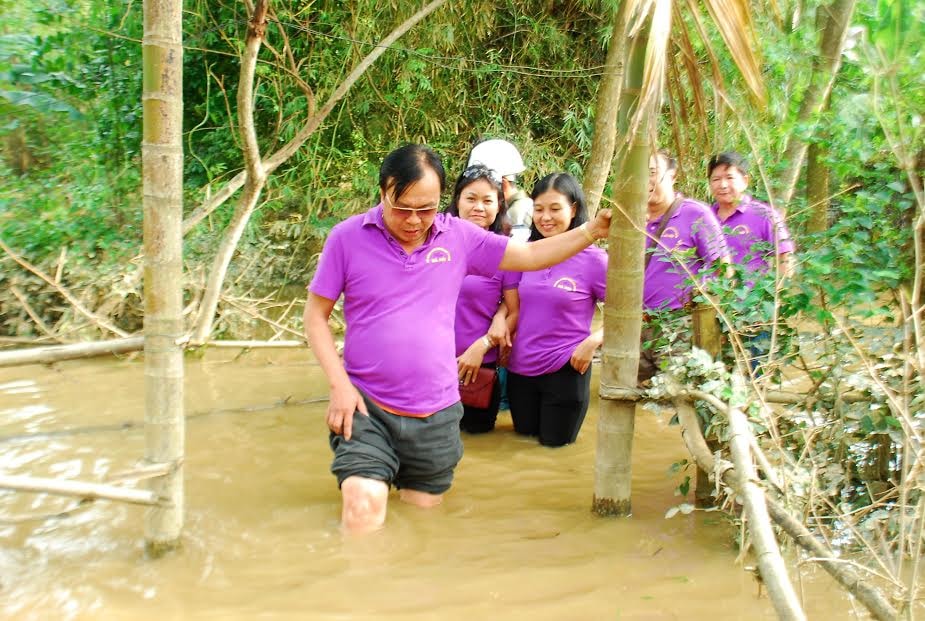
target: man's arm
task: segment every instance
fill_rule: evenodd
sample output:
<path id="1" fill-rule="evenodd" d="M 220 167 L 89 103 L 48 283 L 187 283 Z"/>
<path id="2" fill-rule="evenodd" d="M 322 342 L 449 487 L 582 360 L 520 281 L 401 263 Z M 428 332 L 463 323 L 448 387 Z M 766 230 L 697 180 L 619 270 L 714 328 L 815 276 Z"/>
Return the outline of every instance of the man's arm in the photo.
<path id="1" fill-rule="evenodd" d="M 509 241 L 499 267 L 503 270 L 514 271 L 534 271 L 555 265 L 587 248 L 593 241 L 606 238 L 609 232 L 611 213 L 609 209 L 599 210 L 595 220 L 575 229 L 544 239 L 529 243 L 521 242 L 513 239 Z"/>
<path id="2" fill-rule="evenodd" d="M 343 435 L 348 441 L 352 434 L 353 415 L 356 410 L 369 415 L 362 397 L 350 381 L 336 348 L 328 321 L 336 301 L 309 292 L 303 318 L 303 324 L 306 336 L 310 346 L 329 382 L 330 394 L 327 416 L 327 423 L 332 432 Z"/>

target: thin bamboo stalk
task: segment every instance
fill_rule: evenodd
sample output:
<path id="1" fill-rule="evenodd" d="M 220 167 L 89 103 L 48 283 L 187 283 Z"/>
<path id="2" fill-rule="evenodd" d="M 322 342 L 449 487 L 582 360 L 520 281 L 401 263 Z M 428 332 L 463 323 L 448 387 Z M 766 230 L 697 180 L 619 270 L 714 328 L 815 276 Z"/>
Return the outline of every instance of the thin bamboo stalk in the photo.
<path id="1" fill-rule="evenodd" d="M 114 485 L 94 483 L 71 480 L 65 480 L 15 475 L 0 475 L 0 489 L 8 489 L 26 492 L 71 496 L 87 499 L 104 499 L 151 506 L 158 504 L 159 498 L 153 491 L 129 489 Z"/>
<path id="2" fill-rule="evenodd" d="M 0 367 L 19 366 L 33 364 L 47 364 L 67 360 L 99 356 L 110 354 L 121 354 L 139 351 L 144 347 L 144 337 L 138 336 L 128 338 L 103 341 L 31 348 L 0 352 Z"/>

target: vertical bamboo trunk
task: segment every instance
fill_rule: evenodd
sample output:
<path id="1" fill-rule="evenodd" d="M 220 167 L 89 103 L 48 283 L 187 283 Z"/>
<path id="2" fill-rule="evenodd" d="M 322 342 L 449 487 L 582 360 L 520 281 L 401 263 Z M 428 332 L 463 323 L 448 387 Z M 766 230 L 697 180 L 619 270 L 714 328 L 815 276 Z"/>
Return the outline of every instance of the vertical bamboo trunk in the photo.
<path id="1" fill-rule="evenodd" d="M 596 451 L 594 493 L 591 510 L 600 515 L 628 516 L 631 512 L 631 461 L 636 401 L 629 395 L 636 385 L 642 318 L 642 297 L 645 241 L 643 232 L 647 194 L 649 146 L 646 141 L 650 122 L 648 117 L 632 136 L 628 136 L 619 152 L 617 173 L 614 184 L 615 209 L 609 240 L 608 294 L 604 312 L 604 339 L 602 351 L 601 396 Z M 644 30 L 628 42 L 628 70 L 620 101 L 619 122 L 622 134 L 626 134 L 639 105 L 648 32 Z"/>
<path id="2" fill-rule="evenodd" d="M 712 305 L 698 305 L 692 312 L 693 345 L 709 353 L 714 359 L 718 358 L 721 351 L 722 336 L 716 310 Z M 698 466 L 696 471 L 695 482 L 695 504 L 699 507 L 708 507 L 714 505 L 713 492 L 715 486 L 710 480 L 710 474 Z M 716 442 L 711 442 L 710 447 L 711 452 L 717 450 Z"/>
<path id="3" fill-rule="evenodd" d="M 825 150 L 822 145 L 815 143 L 810 145 L 807 154 L 806 185 L 806 198 L 810 213 L 807 225 L 807 233 L 821 233 L 828 230 L 828 214 L 830 203 L 830 184 L 829 169 L 825 162 Z"/>
<path id="4" fill-rule="evenodd" d="M 182 135 L 182 0 L 144 0 L 143 77 L 143 134 L 142 151 L 144 228 L 145 438 L 146 442 L 145 459 L 152 463 L 167 463 L 173 466 L 169 474 L 152 480 L 151 488 L 163 501 L 147 512 L 145 529 L 145 548 L 149 555 L 157 556 L 179 545 L 184 511 L 182 458 L 184 452 L 183 355 L 178 340 L 183 334 L 182 303 L 182 194 L 183 168 Z"/>
<path id="5" fill-rule="evenodd" d="M 822 32 L 819 55 L 814 59 L 810 84 L 804 93 L 802 102 L 796 118 L 796 127 L 812 127 L 800 131 L 799 137 L 794 131 L 789 137 L 782 160 L 786 163 L 787 168 L 782 172 L 780 199 L 783 213 L 794 194 L 808 147 L 807 137 L 814 131 L 817 117 L 827 102 L 840 67 L 842 54 L 857 0 L 834 0 L 830 5 L 816 9 L 825 12 L 825 27 Z"/>
<path id="6" fill-rule="evenodd" d="M 626 56 L 626 29 L 627 17 L 631 3 L 622 2 L 614 17 L 612 34 L 605 63 L 605 71 L 598 88 L 595 112 L 595 124 L 590 156 L 584 172 L 584 191 L 590 216 L 593 217 L 599 207 L 606 182 L 612 167 L 616 138 L 616 125 L 621 89 L 624 79 L 624 64 Z"/>

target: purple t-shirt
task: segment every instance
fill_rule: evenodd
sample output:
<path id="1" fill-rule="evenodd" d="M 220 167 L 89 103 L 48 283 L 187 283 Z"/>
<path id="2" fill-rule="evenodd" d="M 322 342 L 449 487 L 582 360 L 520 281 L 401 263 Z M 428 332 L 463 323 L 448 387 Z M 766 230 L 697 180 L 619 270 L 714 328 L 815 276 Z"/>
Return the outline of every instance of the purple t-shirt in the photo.
<path id="1" fill-rule="evenodd" d="M 473 224 L 446 214 L 437 214 L 426 242 L 408 255 L 384 226 L 381 203 L 364 214 L 351 217 L 333 228 L 326 242 L 309 291 L 334 301 L 344 294 L 344 315 L 347 326 L 344 341 L 344 367 L 353 384 L 376 402 L 396 412 L 413 416 L 427 416 L 459 401 L 457 368 L 454 350 L 454 319 L 456 302 L 465 276 L 470 273 L 490 276 L 496 274 L 509 238 L 488 232 Z"/>
<path id="2" fill-rule="evenodd" d="M 775 245 L 776 241 L 776 254 L 791 253 L 795 248 L 788 229 L 781 215 L 772 207 L 749 196 L 745 195 L 732 213 L 724 220 L 720 221 L 733 261 L 737 264 L 745 264 L 748 271 L 766 272 L 774 263 Z M 715 202 L 711 207 L 718 218 L 719 205 Z"/>
<path id="3" fill-rule="evenodd" d="M 645 271 L 644 281 L 643 306 L 647 309 L 681 309 L 689 299 L 692 283 L 689 273 L 697 276 L 706 270 L 710 270 L 717 259 L 729 253 L 717 218 L 707 205 L 686 197 L 672 215 L 663 231 L 658 246 L 654 238 L 661 224 L 661 219 L 647 223 L 646 251 L 653 252 Z"/>
<path id="4" fill-rule="evenodd" d="M 537 376 L 557 371 L 567 363 L 575 349 L 589 335 L 597 301 L 604 301 L 606 290 L 607 254 L 602 249 L 592 246 L 561 263 L 545 270 L 523 273 L 518 290 L 521 303 L 517 329 L 508 367 L 510 371 L 527 376 Z"/>
<path id="5" fill-rule="evenodd" d="M 465 352 L 472 343 L 486 334 L 502 299 L 503 291 L 516 288 L 520 279 L 520 272 L 499 271 L 490 277 L 472 274 L 465 277 L 456 305 L 455 330 L 456 356 Z M 496 362 L 498 356 L 497 346 L 487 350 L 482 363 Z"/>

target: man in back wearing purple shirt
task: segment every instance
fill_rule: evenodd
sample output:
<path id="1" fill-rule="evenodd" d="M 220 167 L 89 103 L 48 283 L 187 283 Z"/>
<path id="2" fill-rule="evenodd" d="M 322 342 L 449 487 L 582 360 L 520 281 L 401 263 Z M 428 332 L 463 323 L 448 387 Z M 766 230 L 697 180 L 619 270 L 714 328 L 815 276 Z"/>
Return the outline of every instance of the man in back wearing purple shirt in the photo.
<path id="1" fill-rule="evenodd" d="M 714 199 L 712 208 L 723 228 L 732 256 L 733 263 L 744 267 L 747 272 L 766 272 L 778 265 L 781 273 L 788 277 L 792 272 L 792 256 L 794 245 L 786 225 L 779 212 L 772 207 L 755 199 L 746 192 L 750 180 L 745 159 L 735 151 L 728 151 L 712 156 L 708 165 L 709 186 Z"/>
<path id="2" fill-rule="evenodd" d="M 729 263 L 728 250 L 719 224 L 714 214 L 706 205 L 677 193 L 674 188 L 677 171 L 677 160 L 663 149 L 651 157 L 646 230 L 647 234 L 643 300 L 646 319 L 642 335 L 638 381 L 646 381 L 658 372 L 660 352 L 665 344 L 659 342 L 664 332 L 658 324 L 666 321 L 676 325 L 667 333 L 690 328 L 685 325 L 693 293 L 694 282 L 715 272 L 720 265 Z"/>
<path id="3" fill-rule="evenodd" d="M 712 207 L 722 227 L 734 263 L 744 272 L 741 276 L 751 290 L 761 274 L 791 276 L 793 271 L 792 255 L 795 247 L 783 218 L 774 208 L 755 199 L 746 193 L 749 182 L 747 163 L 738 152 L 728 151 L 712 156 L 708 164 L 708 176 L 710 189 L 715 201 Z M 760 358 L 767 353 L 770 340 L 770 332 L 766 326 L 770 318 L 764 318 L 758 325 L 745 329 L 743 335 L 750 358 L 749 365 L 753 371 L 757 369 Z"/>
<path id="4" fill-rule="evenodd" d="M 338 479 L 342 497 L 342 523 L 347 532 L 358 533 L 377 529 L 384 524 L 389 490 L 394 483 L 402 500 L 423 507 L 437 506 L 452 482 L 453 473 L 463 451 L 458 427 L 463 410 L 459 398 L 454 329 L 455 305 L 466 274 L 494 275 L 497 270 L 532 271 L 555 265 L 608 235 L 610 210 L 602 210 L 594 221 L 553 239 L 528 244 L 494 234 L 460 218 L 438 212 L 446 177 L 440 158 L 425 145 L 403 145 L 385 157 L 379 171 L 380 204 L 335 226 L 327 239 L 309 293 L 303 320 L 308 341 L 331 386 L 327 418 L 334 458 L 331 469 Z M 328 320 L 339 296 L 344 295 L 345 332 L 343 362 L 338 355 Z"/>

